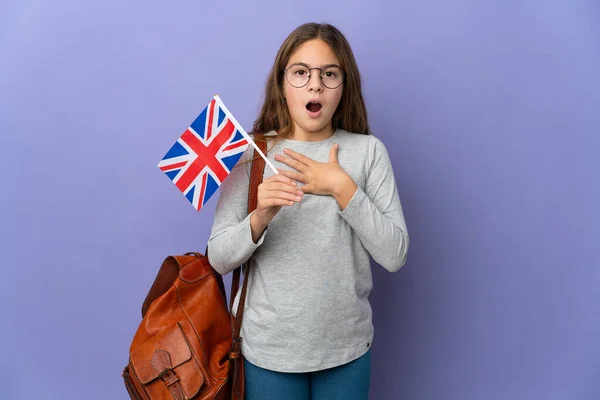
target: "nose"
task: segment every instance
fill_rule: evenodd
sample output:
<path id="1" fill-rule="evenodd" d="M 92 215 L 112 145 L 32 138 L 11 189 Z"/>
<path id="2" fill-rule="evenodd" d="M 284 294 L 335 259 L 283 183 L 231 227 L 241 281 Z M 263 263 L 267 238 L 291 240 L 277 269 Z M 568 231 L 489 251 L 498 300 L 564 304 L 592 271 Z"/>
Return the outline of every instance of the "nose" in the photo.
<path id="1" fill-rule="evenodd" d="M 318 71 L 311 71 L 309 78 L 309 81 L 307 85 L 308 90 L 312 92 L 312 91 L 321 92 L 323 91 L 323 87 L 320 75 L 320 70 Z"/>

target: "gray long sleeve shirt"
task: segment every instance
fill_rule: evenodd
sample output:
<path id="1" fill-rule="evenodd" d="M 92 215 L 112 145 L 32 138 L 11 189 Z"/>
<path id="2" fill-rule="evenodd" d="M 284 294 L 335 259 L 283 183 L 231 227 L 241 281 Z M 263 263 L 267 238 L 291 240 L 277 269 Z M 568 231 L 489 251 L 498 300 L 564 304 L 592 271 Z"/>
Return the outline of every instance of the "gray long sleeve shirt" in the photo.
<path id="1" fill-rule="evenodd" d="M 293 170 L 286 165 L 274 160 L 275 154 L 282 154 L 284 146 L 318 161 L 327 162 L 332 144 L 339 143 L 338 162 L 359 186 L 346 208 L 342 211 L 333 197 L 305 194 L 301 202 L 282 208 L 255 244 L 252 239 L 247 204 L 250 163 L 241 164 L 252 157 L 253 147 L 249 147 L 221 187 L 208 246 L 208 256 L 213 267 L 221 274 L 227 274 L 250 258 L 248 290 L 241 332 L 243 356 L 251 363 L 267 369 L 283 372 L 308 372 L 338 366 L 358 358 L 370 348 L 374 334 L 371 308 L 368 297 L 373 285 L 369 256 L 390 272 L 397 271 L 406 261 L 409 238 L 388 152 L 382 142 L 372 135 L 353 134 L 339 129 L 332 137 L 319 142 L 281 140 L 271 149 L 271 140 L 267 157 L 276 168 Z M 264 174 L 264 180 L 274 174 L 267 164 Z M 239 302 L 239 292 L 234 303 L 234 313 Z"/>

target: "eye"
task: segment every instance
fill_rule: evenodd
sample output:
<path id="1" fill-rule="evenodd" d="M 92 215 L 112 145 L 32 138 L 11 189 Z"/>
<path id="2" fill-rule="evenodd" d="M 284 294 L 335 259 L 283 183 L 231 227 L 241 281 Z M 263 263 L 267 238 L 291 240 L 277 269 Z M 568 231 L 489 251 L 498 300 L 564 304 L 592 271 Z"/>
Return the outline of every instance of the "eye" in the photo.
<path id="1" fill-rule="evenodd" d="M 307 69 L 301 66 L 294 66 L 296 67 L 291 67 L 293 68 L 289 71 L 295 76 L 302 77 L 306 76 L 309 72 Z"/>
<path id="2" fill-rule="evenodd" d="M 328 78 L 335 78 L 337 76 L 336 72 L 332 71 L 325 71 L 323 75 Z"/>

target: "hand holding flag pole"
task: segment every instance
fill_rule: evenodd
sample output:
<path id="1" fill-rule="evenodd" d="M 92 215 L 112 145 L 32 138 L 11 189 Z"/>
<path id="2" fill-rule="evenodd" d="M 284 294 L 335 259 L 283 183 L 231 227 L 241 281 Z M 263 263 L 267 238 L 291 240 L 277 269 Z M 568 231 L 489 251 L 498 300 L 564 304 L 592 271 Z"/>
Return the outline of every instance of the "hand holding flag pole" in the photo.
<path id="1" fill-rule="evenodd" d="M 229 119 L 233 122 L 235 126 L 238 130 L 255 149 L 261 156 L 265 161 L 268 166 L 273 170 L 274 174 L 280 173 L 277 170 L 267 158 L 264 154 L 236 120 L 231 113 L 224 104 L 220 97 L 215 93 L 214 98 L 217 102 L 221 108 L 226 114 Z"/>

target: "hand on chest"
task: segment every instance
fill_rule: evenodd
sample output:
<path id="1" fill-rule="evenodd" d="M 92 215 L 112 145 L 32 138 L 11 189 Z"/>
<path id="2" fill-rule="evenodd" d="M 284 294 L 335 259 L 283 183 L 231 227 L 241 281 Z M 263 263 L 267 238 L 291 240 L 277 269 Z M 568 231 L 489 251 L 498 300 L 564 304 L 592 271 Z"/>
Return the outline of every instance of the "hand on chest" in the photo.
<path id="1" fill-rule="evenodd" d="M 285 176 L 296 181 L 299 188 L 307 194 L 318 195 L 332 195 L 332 190 L 342 183 L 350 178 L 360 187 L 364 188 L 366 174 L 365 167 L 365 160 L 349 151 L 341 151 L 332 145 L 327 147 L 308 148 L 303 146 L 276 147 L 268 154 L 277 169 Z M 273 171 L 265 171 L 265 178 L 272 175 Z"/>

